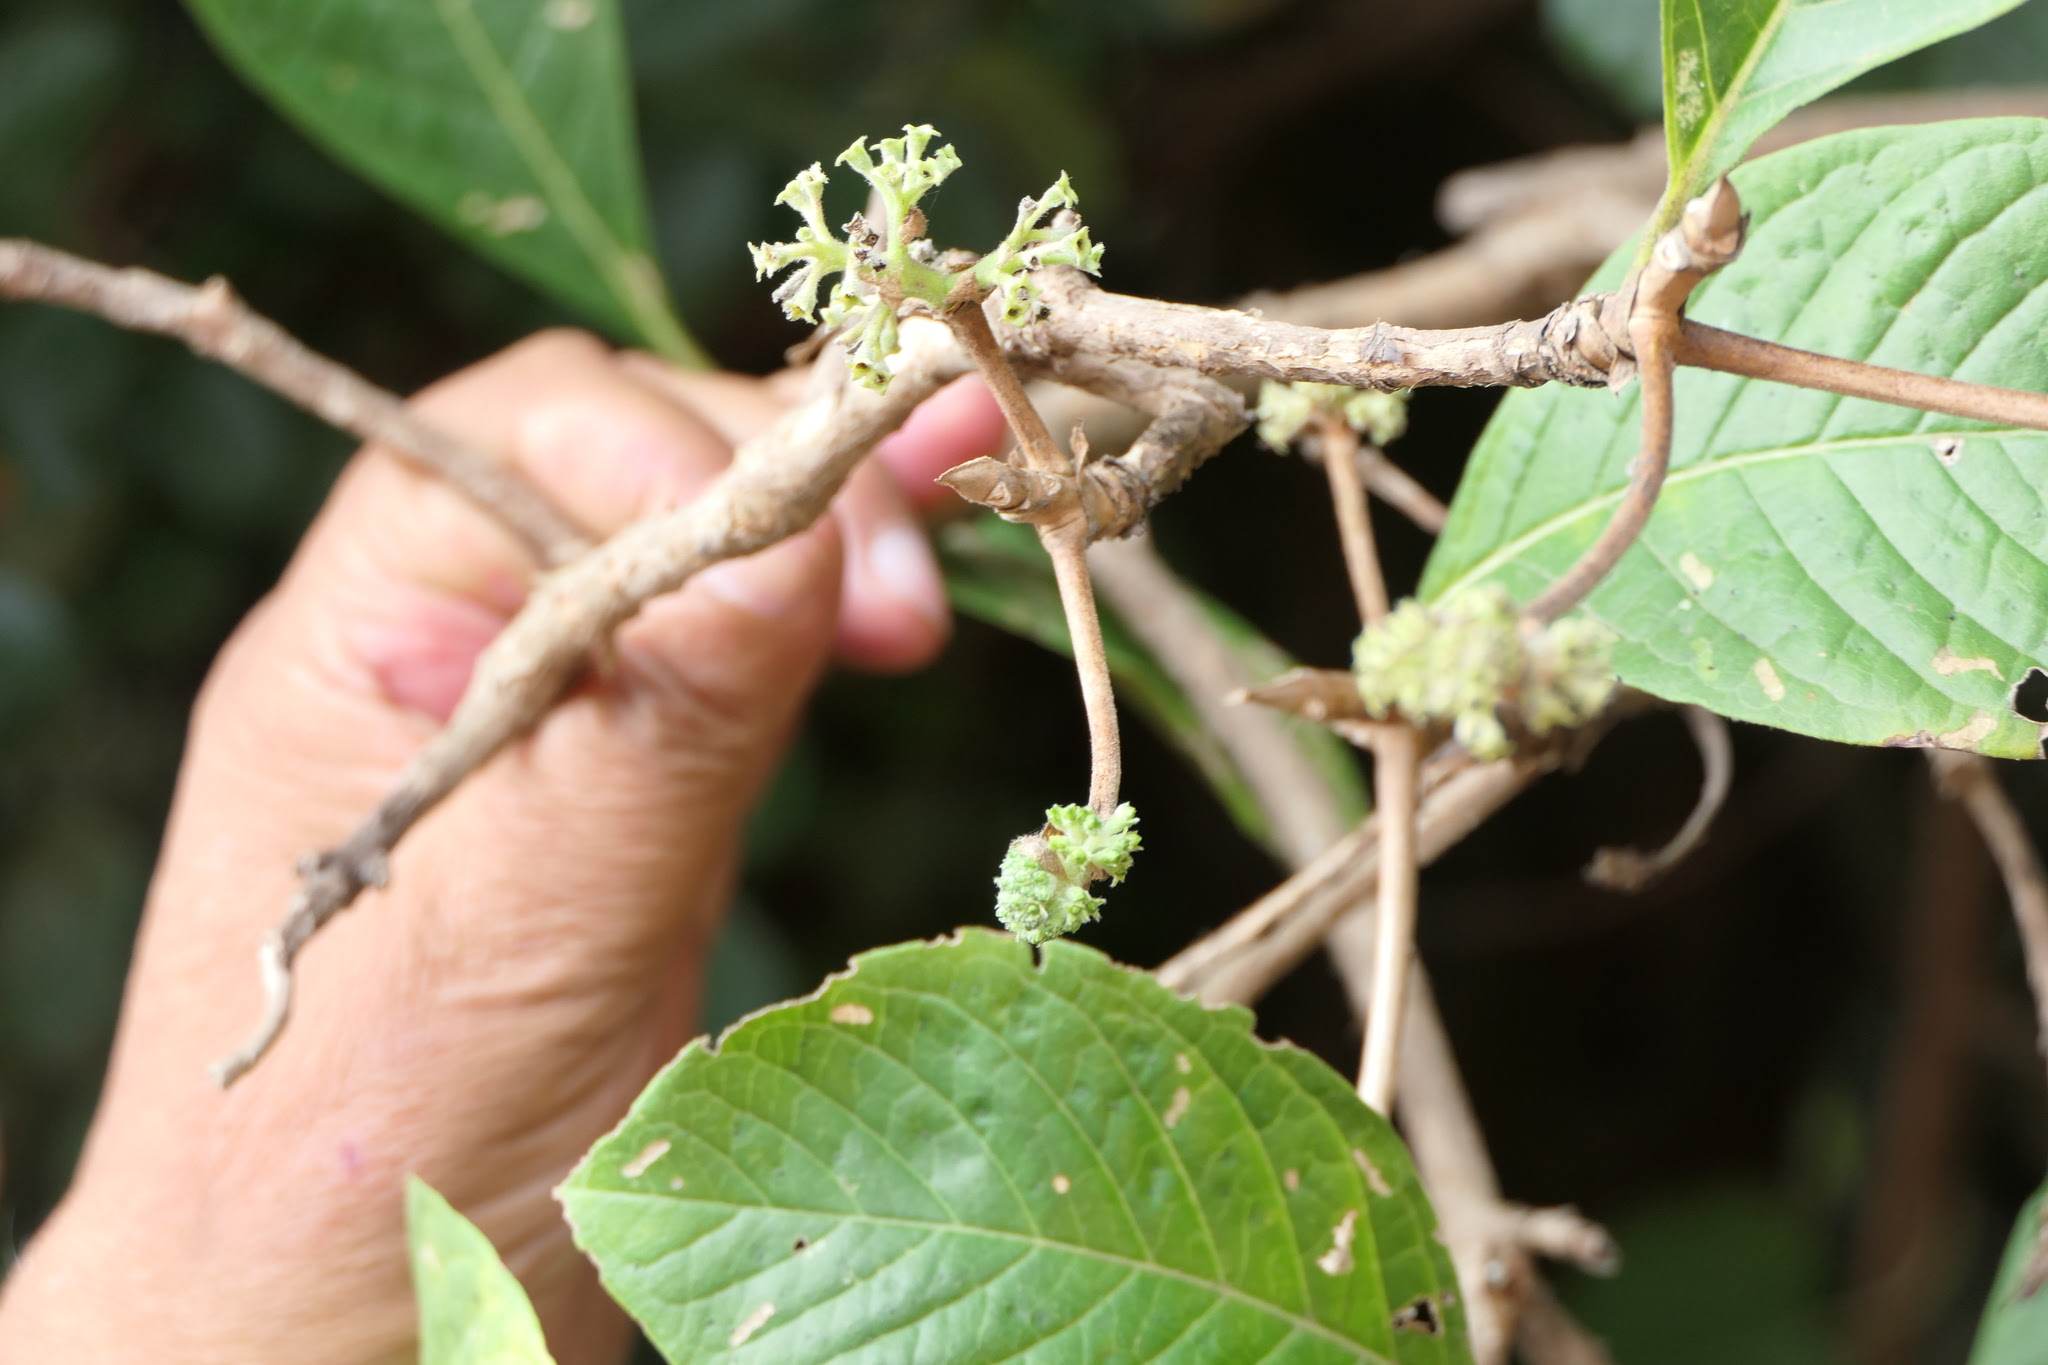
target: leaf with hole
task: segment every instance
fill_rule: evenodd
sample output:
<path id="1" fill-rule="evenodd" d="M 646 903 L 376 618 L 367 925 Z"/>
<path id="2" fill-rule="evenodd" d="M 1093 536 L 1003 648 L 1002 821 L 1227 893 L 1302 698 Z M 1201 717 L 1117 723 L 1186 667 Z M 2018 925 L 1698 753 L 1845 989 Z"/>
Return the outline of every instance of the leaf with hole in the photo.
<path id="1" fill-rule="evenodd" d="M 426 1183 L 413 1176 L 407 1183 L 407 1223 L 414 1284 L 420 1312 L 420 1365 L 553 1365 L 535 1313 L 521 1285 L 500 1260 L 489 1239 Z"/>
<path id="2" fill-rule="evenodd" d="M 2042 1220 L 2048 1213 L 2048 1187 L 2035 1194 L 2021 1210 L 1997 1274 L 1969 1360 L 1969 1365 L 2048 1365 L 2048 1282 L 2048 1224 Z"/>
<path id="3" fill-rule="evenodd" d="M 1404 1149 L 1343 1078 L 1304 1052 L 1255 1040 L 1246 1010 L 1205 1008 L 1077 944 L 1050 943 L 1040 956 L 1010 937 L 969 929 L 955 939 L 868 952 L 813 997 L 749 1018 L 712 1047 L 690 1044 L 560 1190 L 579 1244 L 597 1261 L 606 1285 L 671 1360 L 813 1363 L 927 1359 L 958 1365 L 1179 1362 L 1455 1362 L 1469 1360 L 1451 1267 Z"/>
<path id="4" fill-rule="evenodd" d="M 965 614 L 1071 657 L 1071 642 L 1050 563 L 1030 528 L 984 515 L 943 527 L 936 542 L 952 606 Z M 1201 773 L 1241 831 L 1279 856 L 1282 852 L 1262 806 L 1227 749 L 1203 721 L 1185 693 L 1106 601 L 1098 600 L 1106 652 L 1120 698 L 1128 702 Z M 1323 727 L 1289 719 L 1287 730 L 1331 791 L 1347 823 L 1362 820 L 1370 807 L 1350 748 Z M 1294 661 L 1227 606 L 1195 590 L 1217 633 L 1253 682 L 1270 680 L 1294 665 Z"/>
<path id="5" fill-rule="evenodd" d="M 618 0 L 332 0 L 312 5 L 276 0 L 190 0 L 191 8 L 230 63 L 319 143 L 373 182 L 443 226 L 476 250 L 582 312 L 683 364 L 709 363 L 672 312 L 652 251 Z"/>
<path id="6" fill-rule="evenodd" d="M 1645 533 L 1584 607 L 1619 635 L 1615 658 L 1622 680 L 1660 696 L 1821 738 L 1868 744 L 1941 745 L 2009 757 L 2034 757 L 2042 729 L 2012 709 L 2010 692 L 2048 653 L 2048 435 L 1706 372 L 1679 372 L 1671 475 Z M 1733 177 L 1755 221 L 1741 258 L 1698 290 L 1689 313 L 1716 326 L 1833 355 L 2034 392 L 2048 390 L 2048 253 L 2048 121 L 2011 119 L 1853 132 L 1793 148 L 1742 167 Z M 1491 580 L 1525 601 L 1560 574 L 1596 536 L 1617 502 L 1641 434 L 1637 396 L 1554 387 L 1508 394 L 1477 446 L 1423 581 L 1428 599 Z M 1623 247 L 1594 285 L 1614 284 L 1633 251 Z"/>
<path id="7" fill-rule="evenodd" d="M 1665 128 L 1671 174 L 1666 195 L 1653 222 L 1655 232 L 1674 224 L 1682 204 L 1740 161 L 1757 137 L 1797 108 L 1884 63 L 1980 25 L 2018 6 L 2022 0 L 1723 0 L 1662 0 Z"/>

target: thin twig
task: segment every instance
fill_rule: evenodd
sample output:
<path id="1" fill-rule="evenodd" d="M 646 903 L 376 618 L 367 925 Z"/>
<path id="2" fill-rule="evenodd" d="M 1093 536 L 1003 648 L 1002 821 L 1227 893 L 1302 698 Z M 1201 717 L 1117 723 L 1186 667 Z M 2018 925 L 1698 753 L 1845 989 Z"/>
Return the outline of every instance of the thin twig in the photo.
<path id="1" fill-rule="evenodd" d="M 1245 662 L 1218 631 L 1200 600 L 1160 557 L 1149 535 L 1096 543 L 1088 553 L 1094 581 L 1102 596 L 1181 688 L 1202 721 L 1228 753 L 1267 818 L 1277 849 L 1290 868 L 1303 867 L 1347 832 L 1347 824 L 1327 782 L 1281 718 L 1258 709 L 1229 704 L 1229 699 L 1247 680 Z"/>
<path id="2" fill-rule="evenodd" d="M 1992 853 L 2004 881 L 2020 937 L 2027 976 L 2033 993 L 2037 1020 L 2037 1046 L 2048 1055 L 2048 874 L 2019 814 L 1999 782 L 1992 762 L 1980 755 L 1950 750 L 1930 750 L 1927 754 L 1941 792 L 1964 805 Z"/>
<path id="3" fill-rule="evenodd" d="M 2007 426 L 2048 429 L 2048 395 L 1972 383 L 1827 356 L 1729 332 L 1687 320 L 1682 323 L 1674 354 L 1680 364 Z"/>
<path id="4" fill-rule="evenodd" d="M 1448 510 L 1445 505 L 1376 446 L 1361 442 L 1358 452 L 1359 473 L 1370 492 L 1388 503 L 1423 530 L 1433 535 L 1441 533 L 1447 519 Z"/>
<path id="5" fill-rule="evenodd" d="M 1172 989 L 1197 993 L 1207 1004 L 1254 1002 L 1315 949 L 1342 913 L 1376 894 L 1380 864 L 1380 813 L 1376 813 L 1318 859 L 1158 968 L 1156 974 Z M 1418 861 L 1426 866 L 1533 783 L 1552 764 L 1533 757 L 1457 767 L 1432 788 L 1425 771 L 1416 835 Z"/>
<path id="6" fill-rule="evenodd" d="M 540 580 L 522 609 L 479 658 L 469 686 L 446 727 L 418 753 L 381 803 L 343 844 L 306 861 L 286 920 L 266 950 L 266 1007 L 263 1028 L 214 1071 L 217 1084 L 228 1085 L 247 1072 L 274 1042 L 289 1013 L 292 960 L 308 940 L 367 887 L 383 884 L 389 852 L 418 819 L 500 749 L 539 722 L 596 648 L 649 599 L 676 589 L 705 567 L 762 550 L 814 525 L 852 470 L 881 437 L 896 429 L 915 406 L 961 372 L 961 360 L 942 327 L 913 318 L 905 321 L 895 375 L 884 395 L 847 383 L 843 356 L 832 346 L 816 362 L 814 394 L 736 452 L 733 461 L 695 501 L 635 522 L 590 553 Z"/>
<path id="7" fill-rule="evenodd" d="M 1312 863 L 1154 970 L 1171 989 L 1198 994 L 1207 1004 L 1252 1003 L 1314 951 L 1340 916 L 1374 894 L 1379 870 L 1379 814 L 1375 814 Z M 1659 705 L 1642 694 L 1623 688 L 1602 716 L 1559 742 L 1531 747 L 1509 759 L 1480 764 L 1455 745 L 1432 756 L 1421 769 L 1416 843 L 1419 864 L 1427 866 L 1546 773 L 1582 760 L 1616 722 Z"/>
<path id="8" fill-rule="evenodd" d="M 994 337 L 981 302 L 973 299 L 946 312 L 944 319 L 996 399 L 1022 452 L 1026 469 L 1048 485 L 1049 497 L 1027 514 L 1013 512 L 1008 515 L 1033 525 L 1053 567 L 1074 652 L 1090 739 L 1090 806 L 1105 818 L 1115 810 L 1120 789 L 1122 760 L 1114 692 L 1088 565 L 1089 524 L 1081 496 L 1081 474 L 1086 458 L 1085 443 L 1069 458 L 1052 439 L 1018 375 Z"/>
<path id="9" fill-rule="evenodd" d="M 1606 889 L 1632 893 L 1645 889 L 1695 852 L 1704 842 L 1731 789 L 1734 769 L 1731 738 L 1725 719 L 1703 707 L 1688 705 L 1680 710 L 1702 761 L 1702 782 L 1695 806 L 1680 829 L 1661 849 L 1647 853 L 1631 847 L 1604 847 L 1598 850 L 1581 874 L 1588 884 Z"/>
<path id="10" fill-rule="evenodd" d="M 945 321 L 990 390 L 1009 425 L 1028 468 L 1044 474 L 1064 476 L 1071 474 L 1072 464 L 1053 439 L 992 332 L 984 310 L 978 303 L 968 302 L 945 313 Z"/>
<path id="11" fill-rule="evenodd" d="M 1073 646 L 1090 740 L 1091 761 L 1089 803 L 1098 815 L 1109 816 L 1117 807 L 1121 778 L 1121 754 L 1119 724 L 1108 661 L 1088 568 L 1086 536 L 1079 521 L 1071 521 L 1057 528 L 1040 528 L 1040 538 L 1052 563 Z"/>
<path id="12" fill-rule="evenodd" d="M 1960 1188 L 1958 1163 L 1970 1093 L 1976 1088 L 1971 1063 L 1981 1026 L 1979 1003 L 1986 994 L 1981 961 L 1993 875 L 1992 861 L 1964 803 L 1924 790 L 1917 792 L 1907 893 L 1896 948 L 1901 988 L 1871 1122 L 1872 1138 L 1847 1257 L 1849 1294 L 1844 1319 L 1857 1365 L 1901 1365 L 1927 1356 L 1928 1334 L 1953 1282 L 1945 1245 L 1952 1238 Z"/>
<path id="13" fill-rule="evenodd" d="M 398 398 L 337 363 L 314 352 L 240 300 L 219 276 L 195 288 L 141 268 L 114 269 L 29 241 L 0 238 L 0 296 L 42 302 L 94 313 L 121 327 L 180 339 L 198 354 L 224 364 L 348 434 L 383 444 L 420 468 L 441 477 L 521 537 L 546 565 L 562 565 L 590 548 L 590 540 L 549 499 L 508 465 L 473 449 L 418 417 Z"/>
<path id="14" fill-rule="evenodd" d="M 1356 434 L 1340 416 L 1326 413 L 1319 423 L 1315 438 L 1331 491 L 1347 573 L 1362 623 L 1369 628 L 1385 616 L 1391 604 L 1379 561 L 1366 493 L 1358 465 L 1360 443 Z"/>
<path id="15" fill-rule="evenodd" d="M 1543 1287 L 1531 1255 L 1566 1261 L 1594 1274 L 1611 1275 L 1619 1268 L 1619 1252 L 1606 1230 L 1569 1207 L 1531 1209 L 1505 1200 L 1425 972 L 1419 963 L 1412 964 L 1401 1045 L 1403 1081 L 1397 1111 L 1421 1178 L 1435 1208 L 1462 1287 L 1473 1356 L 1478 1365 L 1501 1365 L 1520 1333 L 1520 1320 Z M 1371 1013 L 1377 960 L 1375 912 L 1362 906 L 1342 917 L 1331 931 L 1327 947 L 1355 1014 L 1363 1020 Z"/>
<path id="16" fill-rule="evenodd" d="M 1609 521 L 1595 541 L 1566 572 L 1523 609 L 1526 620 L 1542 625 L 1554 621 L 1584 600 L 1636 541 L 1651 516 L 1669 464 L 1673 425 L 1673 379 L 1681 309 L 1701 280 L 1736 257 L 1747 225 L 1737 195 L 1725 178 L 1686 207 L 1681 223 L 1659 238 L 1648 265 L 1638 275 L 1629 314 L 1628 333 L 1641 383 L 1641 443 L 1630 470 L 1630 482 Z"/>
<path id="17" fill-rule="evenodd" d="M 1372 1006 L 1367 1022 L 1359 1081 L 1359 1095 L 1378 1113 L 1391 1114 L 1397 1082 L 1400 1040 L 1414 947 L 1419 872 L 1416 821 L 1420 737 L 1411 727 L 1397 726 L 1377 738 L 1374 791 L 1380 825 L 1377 938 Z"/>

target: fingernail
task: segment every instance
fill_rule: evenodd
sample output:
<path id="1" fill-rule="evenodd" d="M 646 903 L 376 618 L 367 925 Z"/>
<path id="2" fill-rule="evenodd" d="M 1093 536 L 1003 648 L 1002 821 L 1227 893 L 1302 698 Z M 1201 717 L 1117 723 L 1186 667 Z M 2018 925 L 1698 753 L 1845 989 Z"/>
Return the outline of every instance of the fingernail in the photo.
<path id="1" fill-rule="evenodd" d="M 899 523 L 888 526 L 867 541 L 864 551 L 864 569 L 881 595 L 895 598 L 927 618 L 943 619 L 947 611 L 943 581 L 928 542 L 916 530 Z"/>
<path id="2" fill-rule="evenodd" d="M 816 533 L 808 532 L 745 558 L 721 562 L 699 573 L 691 580 L 728 605 L 764 617 L 784 616 L 818 593 L 826 571 L 825 547 Z"/>

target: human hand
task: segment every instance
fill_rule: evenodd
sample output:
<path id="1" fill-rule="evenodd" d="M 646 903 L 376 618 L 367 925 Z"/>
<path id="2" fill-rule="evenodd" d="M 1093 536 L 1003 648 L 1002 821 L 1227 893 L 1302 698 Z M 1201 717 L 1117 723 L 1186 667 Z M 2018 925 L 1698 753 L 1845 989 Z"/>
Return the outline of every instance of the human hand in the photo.
<path id="1" fill-rule="evenodd" d="M 395 852 L 391 884 L 334 921 L 302 959 L 292 1025 L 259 1070 L 225 1095 L 206 1082 L 206 1064 L 236 1044 L 260 1010 L 252 951 L 290 899 L 294 859 L 345 835 L 452 708 L 481 649 L 517 606 L 534 566 L 509 536 L 448 489 L 371 450 L 351 464 L 280 584 L 226 646 L 201 696 L 133 967 L 107 1087 L 71 1193 L 23 1258 L 0 1299 L 0 1355 L 10 1360 L 387 1362 L 410 1358 L 415 1317 L 403 1250 L 402 1177 L 416 1171 L 477 1220 L 526 1284 L 564 1365 L 616 1358 L 627 1329 L 571 1241 L 549 1191 L 692 1032 L 707 947 L 734 881 L 742 825 L 828 655 L 892 670 L 929 660 L 947 630 L 940 581 L 892 476 L 872 460 L 839 497 L 833 519 L 759 556 L 718 567 L 650 606 L 619 634 L 616 669 L 576 692 L 423 820 Z M 486 450 L 502 452 L 598 534 L 699 491 L 728 458 L 730 442 L 774 415 L 766 387 L 734 376 L 682 376 L 571 334 L 533 339 L 428 391 L 421 411 Z M 877 454 L 914 490 L 940 469 L 995 449 L 1002 425 L 985 391 L 955 386 L 932 400 Z"/>

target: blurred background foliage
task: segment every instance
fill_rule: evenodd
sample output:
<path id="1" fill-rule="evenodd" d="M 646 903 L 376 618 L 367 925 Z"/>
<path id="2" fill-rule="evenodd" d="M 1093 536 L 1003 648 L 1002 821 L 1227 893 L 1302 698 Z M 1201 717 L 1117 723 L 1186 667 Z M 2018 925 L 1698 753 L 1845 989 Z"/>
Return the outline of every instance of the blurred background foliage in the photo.
<path id="1" fill-rule="evenodd" d="M 1427 876 L 1422 941 L 1510 1196 L 1577 1203 L 1615 1226 L 1630 1259 L 1622 1279 L 1564 1288 L 1629 1365 L 1962 1357 L 2010 1217 L 2039 1175 L 2048 1119 L 2014 942 L 1974 836 L 1929 795 L 1917 755 L 1841 749 L 1745 729 L 1735 799 L 1709 847 L 1666 884 L 1632 899 L 1584 888 L 1576 871 L 1598 844 L 1660 841 L 1691 805 L 1697 764 L 1677 722 L 1639 721 L 1609 740 L 1580 774 L 1548 781 Z M 745 268 L 742 243 L 785 227 L 769 199 L 794 168 L 908 120 L 936 123 L 965 155 L 938 221 L 966 245 L 996 237 L 1017 196 L 1070 169 L 1108 253 L 1110 287 L 1200 301 L 1350 274 L 1442 245 L 1431 195 L 1448 172 L 1569 142 L 1621 138 L 1656 105 L 1654 4 L 1624 0 L 626 0 L 645 152 L 663 261 L 687 322 L 727 366 L 766 371 L 795 338 Z M 0 320 L 0 1270 L 60 1195 L 90 1114 L 193 693 L 227 631 L 273 580 L 348 451 L 343 441 L 179 349 L 64 313 L 8 306 Z M 413 389 L 562 316 L 334 166 L 229 75 L 173 0 L 0 0 L 0 230 L 194 280 L 218 272 L 310 343 L 398 389 Z M 943 662 L 915 679 L 834 678 L 751 831 L 748 878 L 714 978 L 710 1026 L 807 987 L 855 950 L 989 918 L 989 879 L 1004 842 L 1085 772 L 1085 739 L 1067 665 L 1016 638 L 967 622 Z M 1319 474 L 1244 445 L 1213 464 L 1157 518 L 1168 558 L 1300 659 L 1338 663 L 1354 627 Z M 1140 730 L 1131 736 L 1128 791 L 1146 815 L 1148 855 L 1088 940 L 1130 962 L 1153 964 L 1276 879 L 1177 752 Z M 1867 87 L 2048 80 L 2048 8 L 2036 0 L 1997 25 L 1868 78 Z M 1486 393 L 1424 392 L 1398 456 L 1443 495 L 1493 402 Z M 1350 1069 L 1358 1042 L 1328 969 L 1315 961 L 1273 996 L 1261 1024 Z M 1396 580 L 1412 581 L 1425 546 L 1392 520 L 1381 526 Z M 1932 1069 L 1901 1044 L 1933 1018 L 1955 1043 Z M 2031 814 L 2048 788 L 2032 765 L 2009 773 Z M 932 857 L 895 857 L 907 827 Z"/>

